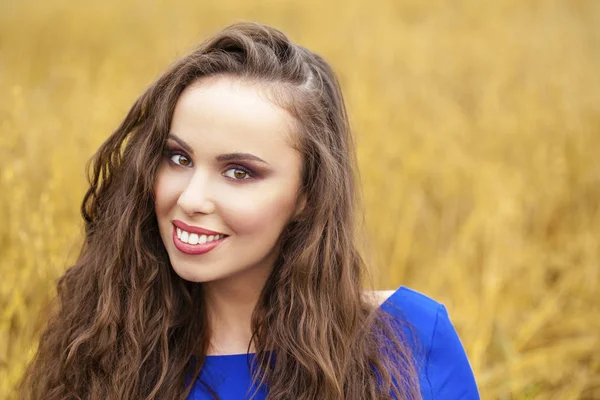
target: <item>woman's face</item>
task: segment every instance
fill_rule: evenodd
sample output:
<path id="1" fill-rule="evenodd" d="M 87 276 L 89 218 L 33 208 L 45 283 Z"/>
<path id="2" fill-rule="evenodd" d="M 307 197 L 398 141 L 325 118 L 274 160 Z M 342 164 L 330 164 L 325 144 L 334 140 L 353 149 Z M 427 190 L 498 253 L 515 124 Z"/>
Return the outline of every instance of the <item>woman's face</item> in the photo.
<path id="1" fill-rule="evenodd" d="M 174 269 L 181 278 L 196 282 L 206 282 L 239 276 L 250 283 L 257 275 L 266 279 L 274 264 L 278 250 L 276 245 L 283 228 L 296 214 L 301 177 L 302 157 L 291 145 L 293 119 L 288 113 L 267 99 L 259 86 L 228 77 L 212 77 L 202 79 L 187 87 L 179 98 L 173 115 L 166 153 L 159 168 L 155 186 L 155 209 L 162 239 Z"/>

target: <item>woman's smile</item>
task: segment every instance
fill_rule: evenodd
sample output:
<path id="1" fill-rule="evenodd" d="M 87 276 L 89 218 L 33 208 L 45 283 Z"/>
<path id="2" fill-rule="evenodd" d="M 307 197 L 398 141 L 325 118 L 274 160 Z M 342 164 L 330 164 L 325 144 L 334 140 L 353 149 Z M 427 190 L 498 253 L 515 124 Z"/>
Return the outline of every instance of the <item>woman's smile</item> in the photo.
<path id="1" fill-rule="evenodd" d="M 173 220 L 173 242 L 176 248 L 183 253 L 193 255 L 204 254 L 220 245 L 228 236 L 225 234 L 200 227 L 187 224 L 179 220 Z"/>
<path id="2" fill-rule="evenodd" d="M 186 254 L 197 255 L 206 253 L 214 249 L 226 240 L 228 236 L 219 234 L 215 236 L 199 235 L 196 233 L 191 233 L 184 231 L 174 225 L 173 230 L 173 243 L 177 249 Z"/>

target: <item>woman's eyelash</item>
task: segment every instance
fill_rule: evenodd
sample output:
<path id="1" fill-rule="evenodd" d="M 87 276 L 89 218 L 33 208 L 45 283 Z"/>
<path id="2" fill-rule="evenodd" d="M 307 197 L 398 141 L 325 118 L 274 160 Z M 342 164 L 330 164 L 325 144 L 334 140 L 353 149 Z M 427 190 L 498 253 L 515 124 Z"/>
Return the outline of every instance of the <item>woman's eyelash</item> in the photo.
<path id="1" fill-rule="evenodd" d="M 242 171 L 247 174 L 250 178 L 244 178 L 240 179 L 230 178 L 231 179 L 239 181 L 253 179 L 255 178 L 255 174 L 249 169 L 241 165 L 233 164 L 229 164 L 231 165 L 228 165 L 225 171 L 236 170 Z"/>
<path id="2" fill-rule="evenodd" d="M 169 147 L 165 148 L 164 153 L 165 156 L 172 156 L 177 154 L 178 155 L 186 156 L 187 158 L 187 155 L 183 150 L 168 148 Z"/>
<path id="3" fill-rule="evenodd" d="M 169 163 L 170 163 L 177 166 L 185 167 L 188 165 L 182 165 L 174 162 L 172 159 L 174 156 L 178 155 L 187 159 L 191 162 L 191 160 L 189 156 L 184 152 L 180 151 L 181 150 L 166 149 L 165 151 L 165 155 L 168 159 Z"/>

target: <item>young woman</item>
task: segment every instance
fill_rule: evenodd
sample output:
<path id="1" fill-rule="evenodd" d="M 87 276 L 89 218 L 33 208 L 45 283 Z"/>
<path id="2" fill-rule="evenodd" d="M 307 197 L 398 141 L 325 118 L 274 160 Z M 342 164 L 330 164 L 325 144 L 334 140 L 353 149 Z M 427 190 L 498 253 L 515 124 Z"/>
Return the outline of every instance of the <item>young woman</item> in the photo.
<path id="1" fill-rule="evenodd" d="M 116 132 L 101 146 L 94 158 L 91 186 L 83 200 L 82 212 L 86 225 L 86 239 L 77 262 L 59 281 L 57 308 L 40 340 L 39 348 L 22 384 L 24 399 L 351 399 L 478 399 L 474 378 L 462 346 L 442 304 L 406 288 L 369 297 L 361 285 L 365 270 L 355 243 L 356 197 L 354 146 L 342 96 L 336 76 L 323 58 L 291 42 L 282 32 L 263 25 L 243 22 L 226 28 L 167 70 L 135 103 Z"/>

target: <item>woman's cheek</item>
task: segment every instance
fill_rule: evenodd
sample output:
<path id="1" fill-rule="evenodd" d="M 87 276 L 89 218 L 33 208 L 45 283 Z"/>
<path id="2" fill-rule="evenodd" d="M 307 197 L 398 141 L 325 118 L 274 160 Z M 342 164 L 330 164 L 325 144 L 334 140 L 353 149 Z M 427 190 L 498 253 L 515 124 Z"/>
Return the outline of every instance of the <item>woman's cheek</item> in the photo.
<path id="1" fill-rule="evenodd" d="M 287 192 L 275 191 L 258 193 L 257 194 L 236 196 L 237 201 L 229 201 L 223 208 L 224 219 L 228 226 L 238 234 L 247 233 L 254 233 L 266 230 L 270 228 L 282 229 L 293 212 L 294 202 L 294 198 L 290 197 Z M 233 195 L 230 199 L 234 199 Z"/>
<path id="2" fill-rule="evenodd" d="M 177 212 L 177 204 L 179 197 L 183 191 L 184 185 L 181 178 L 172 174 L 165 173 L 157 176 L 154 188 L 155 202 L 155 211 L 160 229 L 168 229 L 170 233 L 170 220 L 179 214 Z"/>

